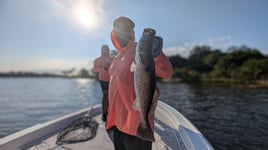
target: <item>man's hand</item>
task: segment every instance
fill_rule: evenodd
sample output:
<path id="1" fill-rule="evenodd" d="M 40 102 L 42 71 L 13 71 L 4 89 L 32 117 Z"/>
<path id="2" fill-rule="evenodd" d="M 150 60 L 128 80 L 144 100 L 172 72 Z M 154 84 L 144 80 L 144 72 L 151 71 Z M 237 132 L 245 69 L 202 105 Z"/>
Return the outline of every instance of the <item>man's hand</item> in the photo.
<path id="1" fill-rule="evenodd" d="M 152 53 L 153 57 L 157 57 L 161 52 L 163 47 L 163 41 L 162 37 L 158 36 L 155 36 L 153 44 Z"/>
<path id="2" fill-rule="evenodd" d="M 107 71 L 109 70 L 110 64 L 111 63 L 107 63 L 104 67 L 104 70 Z"/>

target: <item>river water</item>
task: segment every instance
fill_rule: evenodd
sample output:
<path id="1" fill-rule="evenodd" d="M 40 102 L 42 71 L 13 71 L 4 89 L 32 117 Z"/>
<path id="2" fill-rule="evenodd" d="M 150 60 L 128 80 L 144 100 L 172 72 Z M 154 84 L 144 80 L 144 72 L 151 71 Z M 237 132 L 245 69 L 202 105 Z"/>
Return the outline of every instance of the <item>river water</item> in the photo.
<path id="1" fill-rule="evenodd" d="M 197 127 L 216 149 L 228 150 L 233 149 L 239 150 L 246 149 L 259 150 L 268 148 L 268 89 L 261 89 L 263 88 L 253 89 L 243 88 L 237 85 L 201 84 L 169 83 L 158 83 L 161 92 L 160 99 L 173 107 L 179 111 L 184 115 Z M 91 79 L 74 79 L 52 78 L 0 78 L 0 138 L 33 125 L 44 122 L 92 105 L 100 102 L 101 98 L 100 87 L 98 81 Z"/>

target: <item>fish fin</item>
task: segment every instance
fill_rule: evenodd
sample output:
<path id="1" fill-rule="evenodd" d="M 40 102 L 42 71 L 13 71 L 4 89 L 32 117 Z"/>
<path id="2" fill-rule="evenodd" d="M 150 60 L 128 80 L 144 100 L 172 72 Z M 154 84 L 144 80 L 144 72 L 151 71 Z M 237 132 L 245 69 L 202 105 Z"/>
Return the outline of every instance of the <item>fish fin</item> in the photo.
<path id="1" fill-rule="evenodd" d="M 130 67 L 130 71 L 133 72 L 134 72 L 136 68 L 136 65 L 133 61 Z"/>
<path id="2" fill-rule="evenodd" d="M 153 142 L 155 141 L 154 134 L 150 127 L 149 126 L 149 125 L 144 128 L 142 125 L 143 124 L 140 124 L 137 131 L 137 137 L 138 137 L 143 140 L 147 141 L 151 141 Z"/>
<path id="3" fill-rule="evenodd" d="M 139 110 L 138 107 L 138 102 L 136 98 L 132 104 L 132 108 L 135 110 Z"/>
<path id="4" fill-rule="evenodd" d="M 154 113 L 156 109 L 159 97 L 160 93 L 160 91 L 157 85 L 155 88 L 153 99 L 152 104 L 153 105 L 151 105 L 149 114 L 154 114 Z"/>

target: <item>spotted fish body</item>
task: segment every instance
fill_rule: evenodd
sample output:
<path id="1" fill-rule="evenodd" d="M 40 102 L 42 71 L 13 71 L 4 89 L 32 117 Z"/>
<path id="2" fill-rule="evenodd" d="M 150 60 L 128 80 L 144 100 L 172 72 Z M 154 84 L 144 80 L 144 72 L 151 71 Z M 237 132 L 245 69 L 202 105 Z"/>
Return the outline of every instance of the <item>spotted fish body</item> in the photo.
<path id="1" fill-rule="evenodd" d="M 152 127 L 151 127 L 149 122 L 148 115 L 154 112 L 157 102 L 158 99 L 155 76 L 155 66 L 152 54 L 152 48 L 155 35 L 155 30 L 149 28 L 145 28 L 144 31 L 136 49 L 135 59 L 134 82 L 136 95 L 136 99 L 133 107 L 137 109 L 140 113 L 140 122 L 139 126 L 137 130 L 137 135 L 140 139 L 150 141 L 154 141 L 154 134 Z"/>

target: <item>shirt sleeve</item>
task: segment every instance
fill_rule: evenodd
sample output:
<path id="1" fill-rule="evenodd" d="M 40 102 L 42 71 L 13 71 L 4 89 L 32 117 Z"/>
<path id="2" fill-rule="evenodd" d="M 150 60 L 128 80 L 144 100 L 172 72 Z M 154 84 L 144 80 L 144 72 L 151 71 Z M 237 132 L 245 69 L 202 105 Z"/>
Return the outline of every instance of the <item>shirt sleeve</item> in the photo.
<path id="1" fill-rule="evenodd" d="M 102 67 L 98 59 L 97 58 L 94 62 L 93 71 L 97 73 L 99 73 L 102 69 Z"/>
<path id="2" fill-rule="evenodd" d="M 155 66 L 155 70 L 156 76 L 166 79 L 171 78 L 173 74 L 173 68 L 169 60 L 166 55 L 162 52 L 158 55 L 158 56 L 154 58 Z"/>

